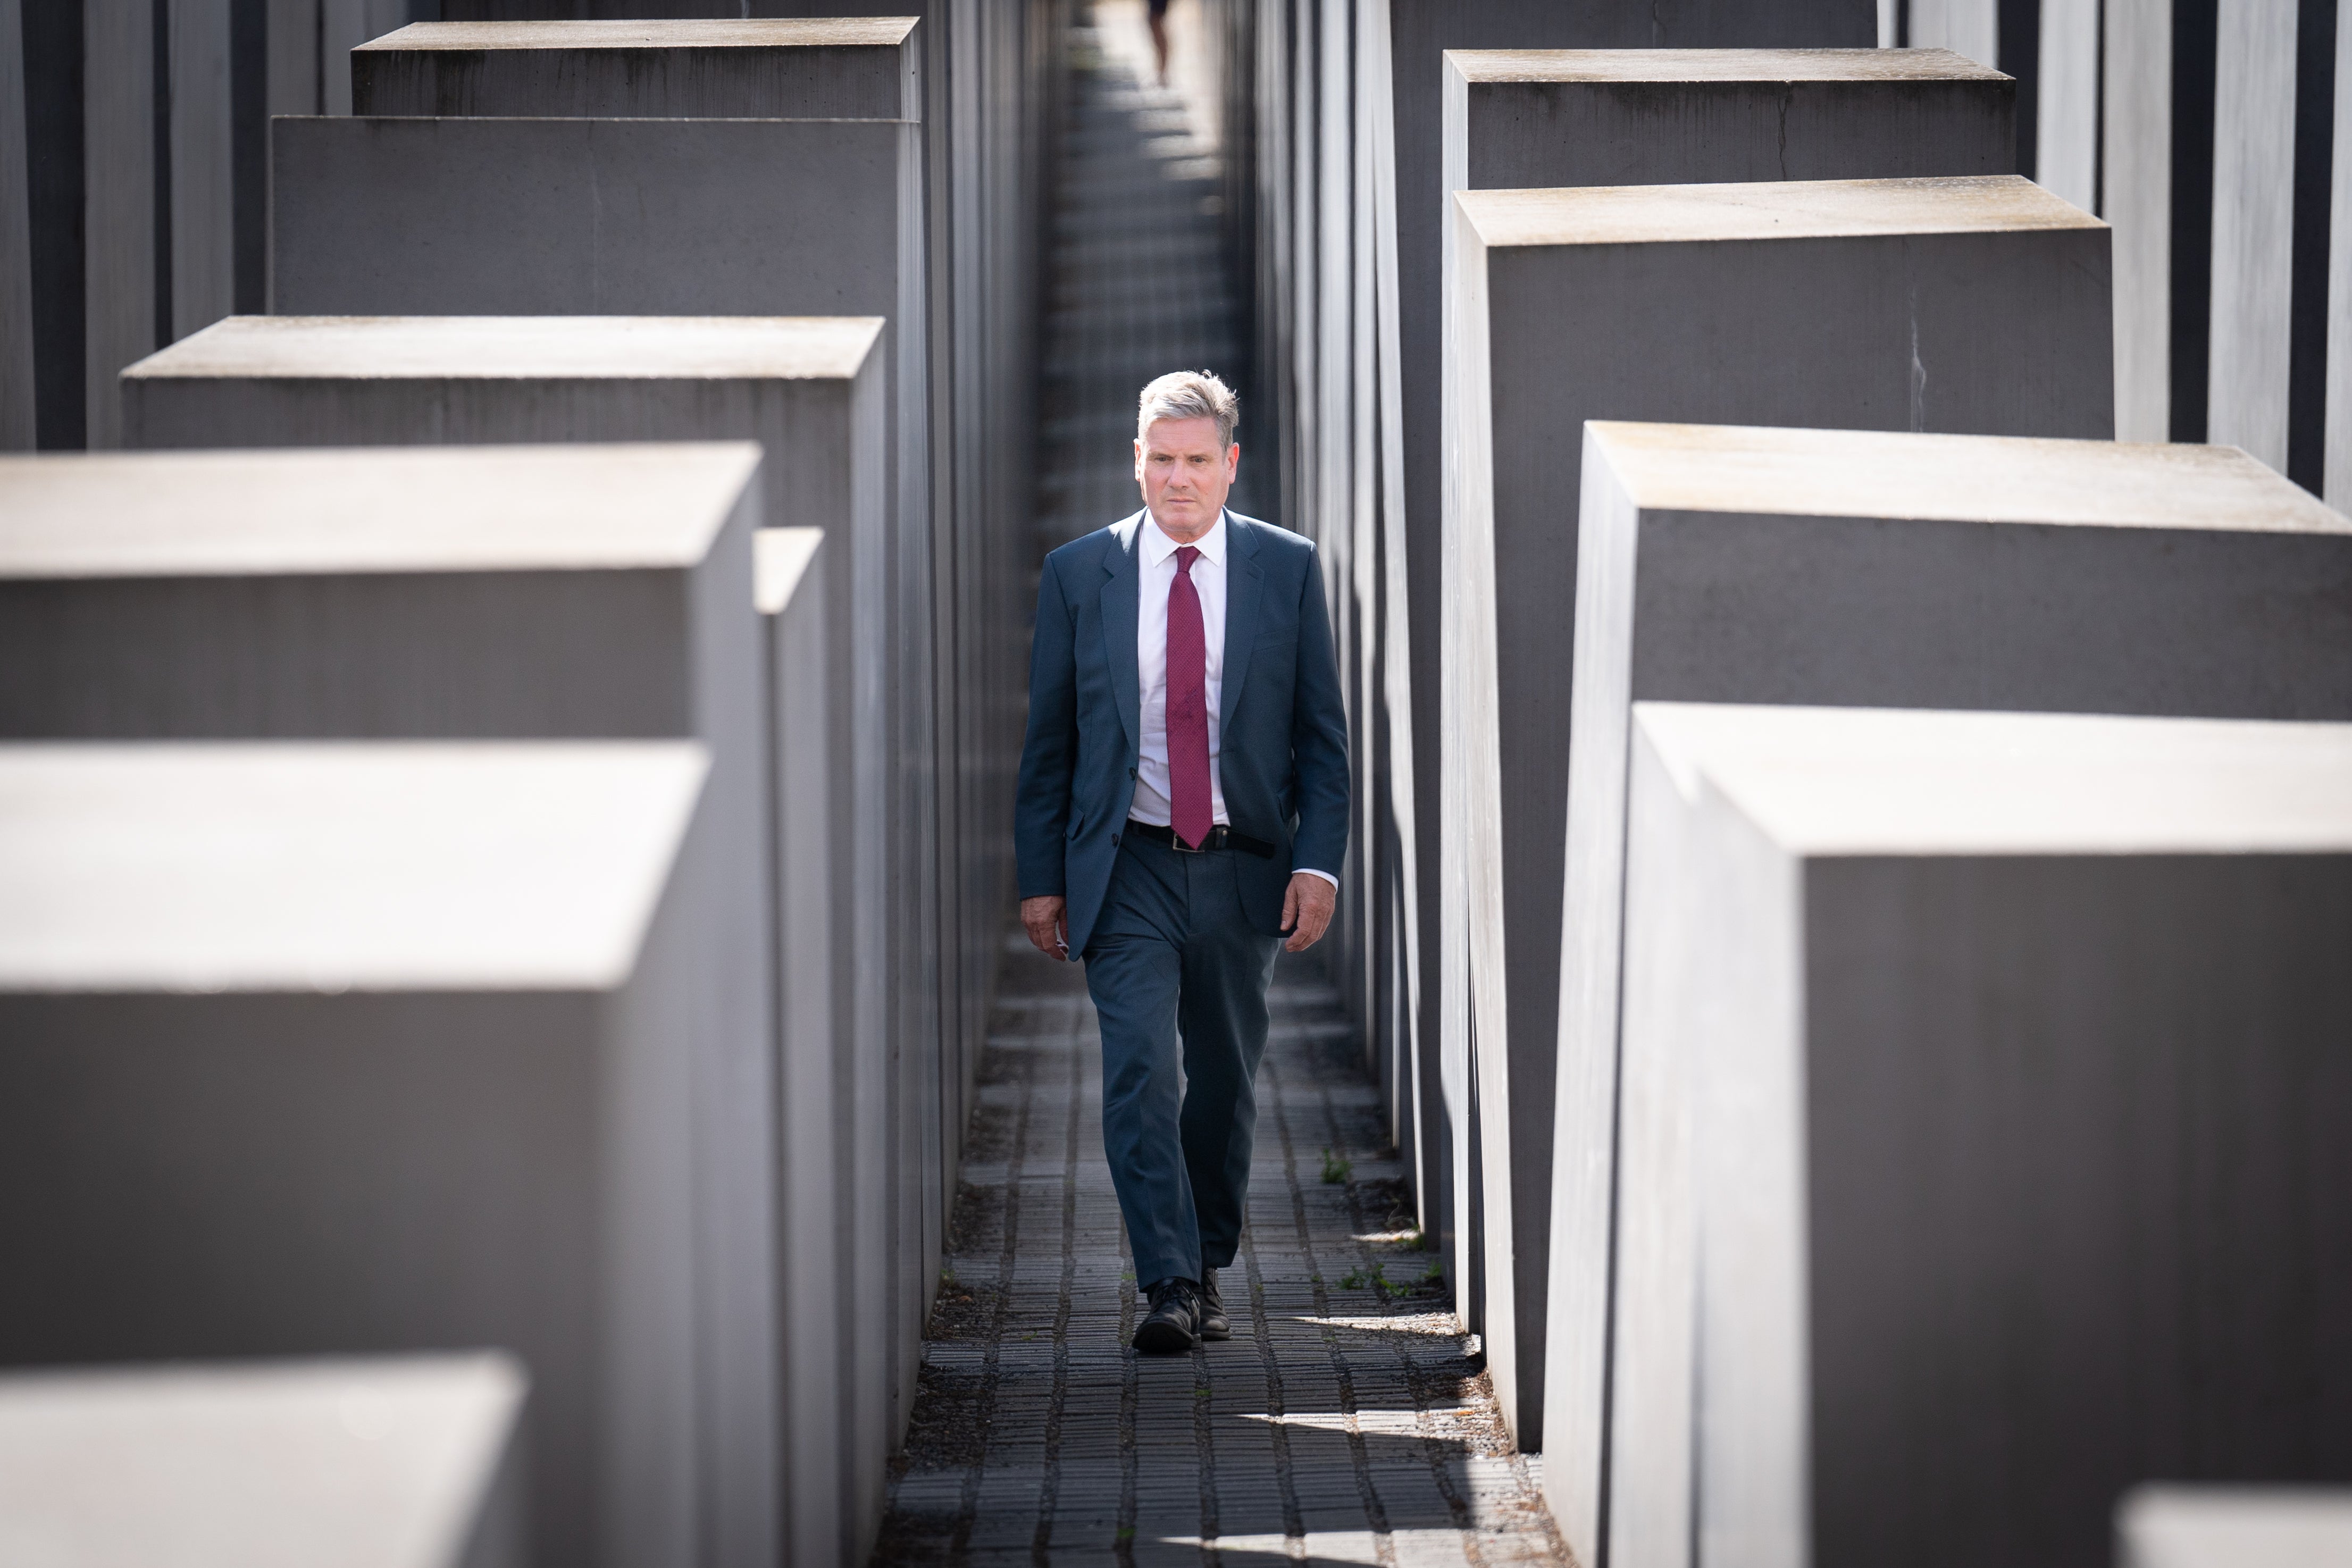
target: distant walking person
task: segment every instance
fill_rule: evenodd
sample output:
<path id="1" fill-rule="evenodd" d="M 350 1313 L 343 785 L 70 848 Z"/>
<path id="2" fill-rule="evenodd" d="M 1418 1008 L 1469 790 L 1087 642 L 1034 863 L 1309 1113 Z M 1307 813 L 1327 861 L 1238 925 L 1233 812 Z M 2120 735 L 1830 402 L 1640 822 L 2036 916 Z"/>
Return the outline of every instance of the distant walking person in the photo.
<path id="1" fill-rule="evenodd" d="M 1213 375 L 1181 372 L 1158 378 L 1141 392 L 1134 463 L 1146 509 L 1053 551 L 1044 564 L 1034 638 L 1028 726 L 1016 796 L 1016 845 L 1023 924 L 1034 946 L 1052 956 L 1083 958 L 1102 1031 L 1105 1150 L 1150 1309 L 1132 1342 L 1139 1352 L 1178 1354 L 1231 1333 L 1215 1272 L 1234 1260 L 1241 1236 L 1255 1123 L 1254 1079 L 1269 1030 L 1266 995 L 1278 946 L 1302 952 L 1323 936 L 1332 917 L 1349 826 L 1347 730 L 1319 566 L 1311 542 L 1223 508 L 1238 467 L 1235 395 Z"/>
<path id="2" fill-rule="evenodd" d="M 1148 26 L 1155 54 L 1158 85 L 1165 89 L 1169 84 L 1170 43 L 1167 20 L 1170 0 L 1148 0 Z"/>

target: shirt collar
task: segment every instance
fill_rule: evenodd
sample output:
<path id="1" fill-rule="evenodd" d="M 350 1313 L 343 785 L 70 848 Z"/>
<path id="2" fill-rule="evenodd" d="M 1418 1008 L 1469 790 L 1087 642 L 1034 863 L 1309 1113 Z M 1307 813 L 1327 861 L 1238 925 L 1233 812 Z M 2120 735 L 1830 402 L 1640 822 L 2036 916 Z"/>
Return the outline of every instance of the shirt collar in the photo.
<path id="1" fill-rule="evenodd" d="M 1180 548 L 1151 517 L 1147 508 L 1140 523 L 1143 564 L 1155 567 L 1170 559 Z M 1223 564 L 1227 538 L 1226 515 L 1222 509 L 1218 518 L 1207 533 L 1193 543 L 1202 558 L 1220 567 Z"/>

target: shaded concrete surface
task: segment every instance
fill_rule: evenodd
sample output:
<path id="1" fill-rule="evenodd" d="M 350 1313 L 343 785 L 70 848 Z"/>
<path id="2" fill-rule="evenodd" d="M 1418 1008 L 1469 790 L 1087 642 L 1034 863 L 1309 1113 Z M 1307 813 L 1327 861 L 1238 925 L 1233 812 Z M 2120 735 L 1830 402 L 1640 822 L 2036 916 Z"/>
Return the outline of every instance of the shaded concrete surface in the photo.
<path id="1" fill-rule="evenodd" d="M 1259 1078 L 1255 1154 L 1244 1253 L 1222 1278 L 1234 1337 L 1182 1358 L 1139 1358 L 1127 1346 L 1142 1305 L 1102 1150 L 1100 1038 L 1080 967 L 1046 960 L 1009 931 L 938 1303 L 930 1322 L 908 1446 L 897 1460 L 877 1564 L 984 1563 L 1504 1565 L 1565 1562 L 1539 1500 L 1538 1459 L 1511 1454 L 1482 1363 L 1467 1347 L 1419 1236 L 1360 1043 L 1316 959 L 1286 960 L 1275 981 L 1275 1031 Z M 1178 0 L 1176 90 L 1139 86 L 1143 6 L 1105 3 L 1079 35 L 1055 214 L 1039 550 L 1123 517 L 1139 507 L 1129 446 L 1137 390 L 1164 370 L 1205 366 L 1237 381 L 1243 367 L 1234 296 L 1219 260 L 1213 146 L 1192 135 L 1184 58 L 1190 0 Z"/>

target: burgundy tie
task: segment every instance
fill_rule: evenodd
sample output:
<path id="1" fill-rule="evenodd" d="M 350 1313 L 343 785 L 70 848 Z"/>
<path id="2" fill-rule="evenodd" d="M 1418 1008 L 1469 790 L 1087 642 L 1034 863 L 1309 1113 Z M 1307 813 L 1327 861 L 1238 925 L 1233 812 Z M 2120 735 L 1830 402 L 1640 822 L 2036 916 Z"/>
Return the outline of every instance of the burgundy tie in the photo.
<path id="1" fill-rule="evenodd" d="M 1165 723 L 1170 769 L 1172 830 L 1187 844 L 1197 848 L 1207 837 L 1213 823 L 1205 694 L 1205 636 L 1200 599 L 1189 573 L 1200 551 L 1187 545 L 1176 550 L 1177 571 L 1171 588 L 1168 608 Z"/>

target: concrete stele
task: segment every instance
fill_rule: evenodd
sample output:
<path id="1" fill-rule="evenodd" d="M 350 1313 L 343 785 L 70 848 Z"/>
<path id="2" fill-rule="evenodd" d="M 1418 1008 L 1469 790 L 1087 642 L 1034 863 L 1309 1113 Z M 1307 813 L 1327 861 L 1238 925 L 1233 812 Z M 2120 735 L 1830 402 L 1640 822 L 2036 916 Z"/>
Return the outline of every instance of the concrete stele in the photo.
<path id="1" fill-rule="evenodd" d="M 515 1442 L 528 1380 L 511 1357 L 491 1354 L 0 1375 L 0 1511 L 8 1540 L 51 1562 L 190 1568 L 520 1568 L 528 1525 L 522 1515 Z"/>
<path id="2" fill-rule="evenodd" d="M 1998 175 L 2014 171 L 2014 79 L 1945 49 L 1786 49 L 1455 50 L 1444 56 L 1446 190 Z"/>
<path id="3" fill-rule="evenodd" d="M 1844 1566 L 1901 1555 L 1937 1568 L 1992 1561 L 2101 1561 L 2113 1545 L 2115 1500 L 2141 1476 L 2334 1478 L 2352 1454 L 2352 1419 L 2336 1396 L 2352 1369 L 2339 1323 L 2352 1284 L 2343 1248 L 2352 1164 L 2337 1131 L 2352 1100 L 2341 1043 L 2352 1015 L 2340 950 L 2352 921 L 2352 726 L 2197 719 L 1641 704 L 1633 717 L 1622 1195 L 1626 1299 L 1644 1333 L 1618 1358 L 1611 1560 L 1643 1568 L 1708 1560 Z"/>
<path id="4" fill-rule="evenodd" d="M 837 784 L 835 852 L 849 881 L 837 911 L 865 962 L 839 971 L 849 1023 L 867 1040 L 888 1038 L 892 953 L 914 952 L 905 902 L 888 899 L 893 865 L 912 866 L 921 844 L 893 808 L 894 757 L 900 753 L 908 661 L 890 628 L 904 610 L 888 562 L 904 559 L 890 539 L 884 322 L 873 318 L 236 318 L 135 366 L 127 382 L 142 442 L 160 445 L 322 442 L 484 441 L 734 435 L 764 444 L 762 520 L 827 533 L 835 546 L 821 556 L 828 643 L 825 669 L 854 772 Z M 887 1456 L 889 1439 L 877 1429 L 857 1450 Z M 879 1469 L 859 1484 L 879 1502 Z M 762 703 L 761 735 L 773 715 Z"/>
<path id="5" fill-rule="evenodd" d="M 706 1415 L 715 1431 L 712 1531 L 730 1554 L 764 1551 L 773 1533 L 775 1401 L 761 1371 L 776 1354 L 774 1036 L 768 940 L 773 900 L 762 871 L 769 814 L 751 538 L 760 514 L 760 449 L 739 443 L 665 446 L 145 455 L 0 461 L 0 493 L 22 491 L 0 545 L 24 544 L 30 570 L 0 558 L 0 736 L 15 738 L 692 738 L 713 761 L 705 814 L 734 853 L 694 877 L 709 933 L 695 953 L 704 1002 L 679 1040 L 693 1051 L 699 1195 L 693 1215 Z M 627 421 L 613 392 L 663 383 L 581 382 L 615 426 Z M 91 514 L 112 518 L 80 559 L 62 546 Z M 370 385 L 394 398 L 418 383 L 384 376 Z M 519 397 L 512 382 L 490 382 L 492 408 Z M 349 507 L 320 493 L 338 485 L 366 498 Z"/>
<path id="6" fill-rule="evenodd" d="M 2332 1568 L 2352 1565 L 2352 1492 L 2342 1488 L 2239 1486 L 2194 1487 L 2152 1484 L 2136 1488 L 2117 1507 L 2118 1568 Z"/>
<path id="7" fill-rule="evenodd" d="M 2025 180 L 2000 177 L 1458 192 L 1452 199 L 1461 265 L 1448 300 L 1445 660 L 1448 820 L 1456 836 L 1444 894 L 1469 959 L 1486 1200 L 1486 1348 L 1517 1436 L 1551 1456 L 1546 1480 L 1573 1551 L 1588 1553 L 1598 1514 L 1598 1342 L 1570 1347 L 1571 1426 L 1555 1433 L 1544 1416 L 1544 1328 L 1569 727 L 1566 675 L 1578 577 L 1575 509 L 1584 421 L 1603 416 L 2105 438 L 2113 428 L 2106 226 Z"/>
<path id="8" fill-rule="evenodd" d="M 754 540 L 758 604 L 763 620 L 766 704 L 772 716 L 769 766 L 781 1053 L 778 1085 L 783 1108 L 780 1188 L 787 1260 L 782 1309 L 793 1328 L 784 1348 L 784 1442 L 791 1500 L 786 1544 L 791 1562 L 855 1558 L 863 1521 L 879 1497 L 874 1445 L 844 1436 L 843 1410 L 887 1408 L 894 1360 L 888 1335 L 856 1332 L 852 1325 L 887 1322 L 892 1258 L 867 1239 L 885 1233 L 893 1190 L 885 1057 L 858 1046 L 852 1003 L 861 985 L 856 943 L 835 938 L 840 914 L 871 897 L 856 885 L 857 788 L 850 693 L 833 674 L 853 664 L 850 630 L 827 614 L 825 541 L 822 529 L 763 528 Z"/>
<path id="9" fill-rule="evenodd" d="M 1555 1402 L 1600 1416 L 1589 1390 L 1603 1376 L 1597 1348 L 1614 1322 L 1620 1360 L 1643 1357 L 1656 1328 L 1591 1282 L 1611 1275 L 1617 1149 L 1629 704 L 1658 700 L 2352 719 L 2352 628 L 2337 607 L 2352 586 L 2352 523 L 2233 448 L 1600 422 L 1588 424 L 1573 661 L 1549 1301 Z M 1552 1466 L 1580 1451 L 1597 1488 L 1601 1433 L 1580 1423 L 1586 1448 L 1554 1447 Z M 1615 1452 L 1638 1445 L 1642 1410 L 1618 1401 Z M 1612 1509 L 1621 1542 L 1650 1513 Z"/>
<path id="10" fill-rule="evenodd" d="M 416 22 L 352 50 L 353 110 L 360 116 L 455 116 L 610 118 L 653 115 L 710 119 L 922 120 L 920 51 L 917 17 L 898 16 L 717 20 Z"/>
<path id="11" fill-rule="evenodd" d="M 1852 48 L 1501 48 L 1448 50 L 1444 54 L 1443 188 L 1446 191 L 1993 175 L 2014 170 L 2014 81 L 1948 50 Z M 1459 940 L 1444 940 L 1440 1040 L 1447 1082 L 1466 1082 L 1470 1008 Z M 1448 1110 L 1455 1187 L 1467 1191 L 1473 1137 L 1468 1094 L 1456 1092 Z M 1440 299 L 1451 294 L 1460 261 L 1455 229 L 1444 226 Z M 1474 1279 L 1475 1229 L 1465 1224 L 1454 1231 L 1456 1278 Z M 1440 842 L 1440 859 L 1458 876 L 1461 844 Z"/>
<path id="12" fill-rule="evenodd" d="M 711 1419 L 698 1393 L 692 1033 L 709 988 L 702 950 L 719 937 L 709 883 L 722 847 L 703 806 L 709 754 L 692 743 L 160 743 L 0 746 L 0 1236 L 20 1283 L 0 1299 L 0 1363 L 21 1366 L 505 1345 L 526 1367 L 533 1387 L 522 1461 L 533 1563 L 657 1564 L 693 1552 L 698 1493 L 712 1482 L 694 1439 Z"/>

